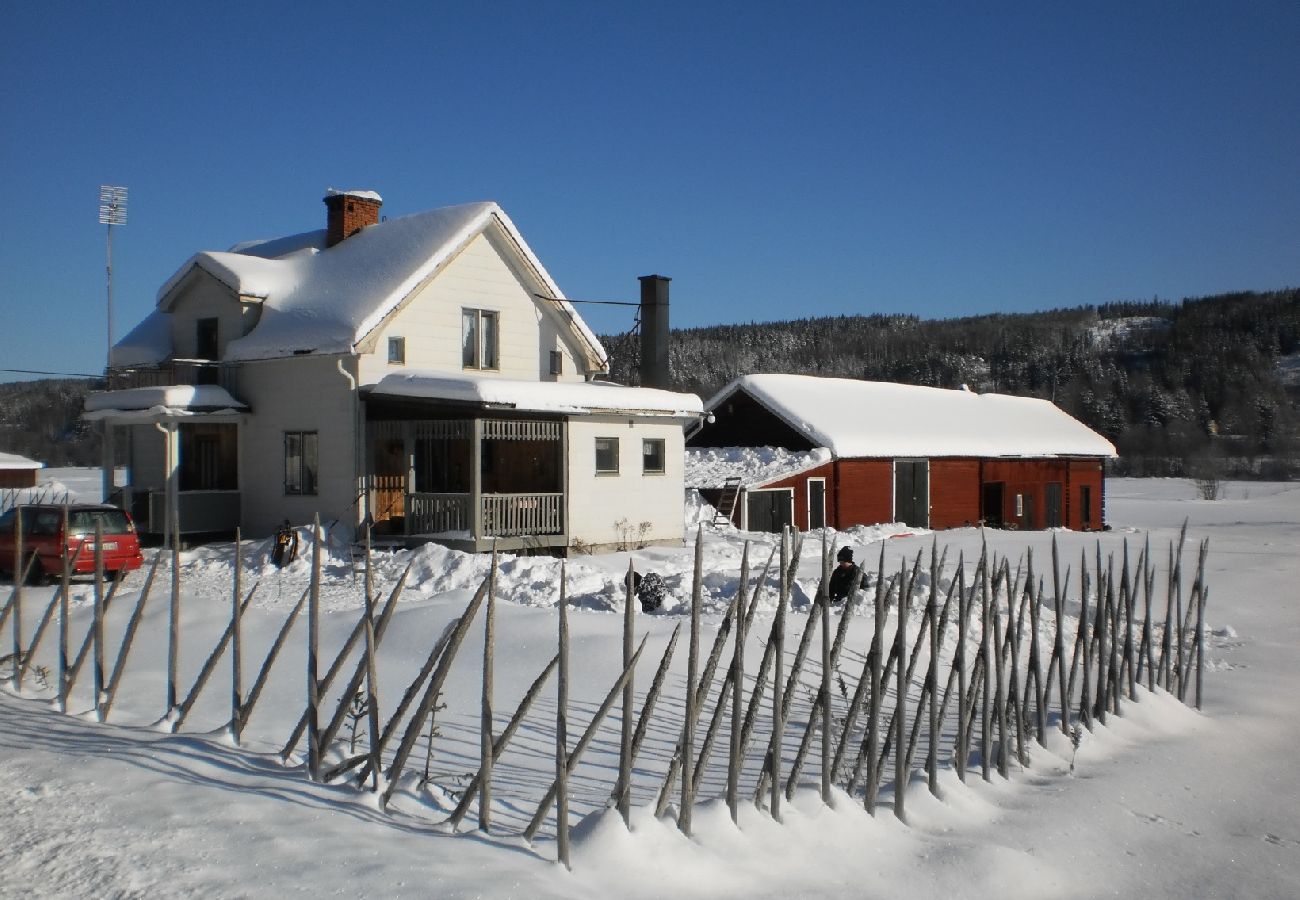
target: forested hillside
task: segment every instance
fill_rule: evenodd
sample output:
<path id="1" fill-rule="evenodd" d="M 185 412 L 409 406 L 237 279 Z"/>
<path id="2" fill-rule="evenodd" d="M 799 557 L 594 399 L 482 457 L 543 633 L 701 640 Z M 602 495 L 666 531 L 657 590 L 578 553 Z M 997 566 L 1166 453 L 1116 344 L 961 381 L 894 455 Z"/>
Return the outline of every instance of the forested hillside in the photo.
<path id="1" fill-rule="evenodd" d="M 1010 393 L 1050 399 L 1115 442 L 1123 458 L 1115 471 L 1133 474 L 1180 475 L 1206 472 L 1271 478 L 1300 477 L 1300 413 L 1300 289 L 1259 294 L 1241 293 L 1170 303 L 1158 302 L 1116 303 L 1028 314 L 1001 314 L 928 321 L 914 315 L 847 316 L 673 331 L 671 365 L 675 386 L 707 398 L 736 376 L 758 372 L 806 373 Z M 638 343 L 630 336 L 604 337 L 616 361 L 615 380 L 634 379 Z"/>
<path id="2" fill-rule="evenodd" d="M 42 380 L 0 384 L 0 451 L 18 454 L 44 463 L 48 466 L 86 466 L 100 464 L 98 429 L 80 419 L 85 394 L 98 383 L 88 379 L 46 379 Z"/>
<path id="3" fill-rule="evenodd" d="M 1300 289 L 1259 294 L 1245 293 L 1171 302 L 1116 303 L 1027 314 L 999 314 L 947 320 L 924 320 L 917 315 L 836 317 L 677 330 L 672 333 L 671 364 L 675 387 L 707 398 L 736 376 L 761 372 L 807 373 L 1030 395 L 1050 399 L 1115 442 L 1122 455 L 1116 473 L 1161 475 L 1224 475 L 1272 478 L 1300 477 Z M 91 380 L 61 379 L 0 384 L 0 451 L 15 452 L 54 465 L 96 465 L 99 461 L 97 430 L 79 419 L 84 394 L 97 384 Z M 614 359 L 614 380 L 635 384 L 639 341 L 630 334 L 602 337 Z"/>

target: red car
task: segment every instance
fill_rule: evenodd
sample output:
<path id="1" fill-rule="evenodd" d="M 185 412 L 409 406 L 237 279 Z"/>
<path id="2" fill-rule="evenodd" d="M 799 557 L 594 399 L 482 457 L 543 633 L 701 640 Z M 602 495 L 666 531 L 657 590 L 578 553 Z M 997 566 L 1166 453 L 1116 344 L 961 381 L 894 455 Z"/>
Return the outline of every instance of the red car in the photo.
<path id="1" fill-rule="evenodd" d="M 12 576 L 15 563 L 15 525 L 18 509 L 22 512 L 22 566 L 34 557 L 29 580 L 35 583 L 61 576 L 65 552 L 73 574 L 93 573 L 95 568 L 95 537 L 97 524 L 102 528 L 102 554 L 104 571 L 112 577 L 119 577 L 142 566 L 143 558 L 135 527 L 128 513 L 114 506 L 93 504 L 22 504 L 0 515 L 0 572 Z M 63 532 L 65 508 L 68 522 L 67 534 Z"/>

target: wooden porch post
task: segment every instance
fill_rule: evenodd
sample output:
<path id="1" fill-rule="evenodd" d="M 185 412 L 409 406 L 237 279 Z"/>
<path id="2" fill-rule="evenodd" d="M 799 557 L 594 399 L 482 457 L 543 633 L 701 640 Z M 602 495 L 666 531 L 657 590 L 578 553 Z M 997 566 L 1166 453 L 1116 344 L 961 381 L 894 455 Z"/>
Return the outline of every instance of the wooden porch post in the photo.
<path id="1" fill-rule="evenodd" d="M 404 531 L 407 536 L 412 535 L 411 496 L 416 490 L 414 425 L 407 420 L 402 426 L 403 448 L 404 457 L 406 461 L 406 473 L 403 503 L 403 513 Z"/>
<path id="2" fill-rule="evenodd" d="M 483 429 L 482 418 L 476 417 L 472 420 L 471 439 L 471 483 L 470 487 L 471 519 L 471 539 L 477 543 L 483 536 L 482 493 L 482 449 Z"/>

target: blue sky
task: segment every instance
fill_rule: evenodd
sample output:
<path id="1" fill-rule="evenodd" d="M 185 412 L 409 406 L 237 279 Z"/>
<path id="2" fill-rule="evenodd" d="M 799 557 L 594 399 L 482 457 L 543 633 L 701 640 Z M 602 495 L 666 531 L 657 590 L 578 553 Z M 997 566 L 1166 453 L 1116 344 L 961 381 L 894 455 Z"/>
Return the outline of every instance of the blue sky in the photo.
<path id="1" fill-rule="evenodd" d="M 130 223 L 114 232 L 115 332 L 120 337 L 151 309 L 158 288 L 194 251 L 322 227 L 326 187 L 377 189 L 389 217 L 482 198 L 500 202 L 569 297 L 635 300 L 638 274 L 670 274 L 674 327 L 903 310 L 930 318 L 1299 285 L 1300 273 L 1300 3 L 1242 3 L 686 3 L 302 4 L 50 3 L 9 4 L 0 15 L 0 166 L 9 180 L 0 227 L 1 367 L 98 373 L 105 357 L 105 235 L 96 211 L 100 183 L 129 187 Z M 631 327 L 630 309 L 583 307 L 594 328 L 611 334 Z"/>

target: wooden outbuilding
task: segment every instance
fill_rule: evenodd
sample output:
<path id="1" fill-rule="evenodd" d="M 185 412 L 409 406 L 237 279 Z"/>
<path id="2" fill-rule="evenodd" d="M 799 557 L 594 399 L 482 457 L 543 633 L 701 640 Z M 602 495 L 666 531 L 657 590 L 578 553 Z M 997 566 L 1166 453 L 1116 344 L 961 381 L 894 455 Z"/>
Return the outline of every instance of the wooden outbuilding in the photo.
<path id="1" fill-rule="evenodd" d="M 1113 444 L 1048 401 L 1035 398 L 846 379 L 793 375 L 748 375 L 734 381 L 706 403 L 706 420 L 688 435 L 687 480 L 737 526 L 749 530 L 776 530 L 787 524 L 804 529 L 898 522 L 921 528 L 939 529 L 978 525 L 1021 529 L 1066 528 L 1091 531 L 1104 527 L 1105 460 L 1117 457 Z"/>
<path id="2" fill-rule="evenodd" d="M 0 452 L 0 489 L 17 489 L 34 487 L 37 483 L 38 471 L 44 467 L 42 463 L 12 453 Z"/>

